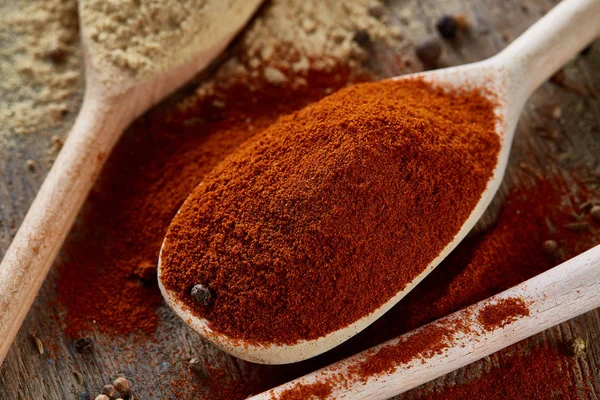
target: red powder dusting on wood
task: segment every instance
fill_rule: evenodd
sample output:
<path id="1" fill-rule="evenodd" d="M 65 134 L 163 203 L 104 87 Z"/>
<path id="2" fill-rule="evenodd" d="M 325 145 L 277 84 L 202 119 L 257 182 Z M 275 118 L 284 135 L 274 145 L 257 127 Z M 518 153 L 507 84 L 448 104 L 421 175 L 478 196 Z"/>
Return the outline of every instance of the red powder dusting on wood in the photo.
<path id="1" fill-rule="evenodd" d="M 467 384 L 452 386 L 444 388 L 443 392 L 427 394 L 417 397 L 413 395 L 414 391 L 406 393 L 406 397 L 415 400 L 458 400 L 469 399 L 486 400 L 581 399 L 576 384 L 575 377 L 570 375 L 574 362 L 572 358 L 558 353 L 555 349 L 545 348 L 536 348 L 529 355 L 513 354 L 515 348 L 514 346 L 503 352 L 504 356 L 500 360 L 500 367 L 494 366 L 480 377 Z M 592 398 L 591 394 L 582 398 Z M 585 386 L 583 392 L 588 390 Z"/>
<path id="2" fill-rule="evenodd" d="M 560 176 L 554 176 L 532 186 L 518 188 L 511 191 L 504 201 L 504 205 L 494 225 L 466 239 L 421 283 L 397 305 L 355 339 L 362 346 L 372 346 L 402 334 L 485 299 L 541 273 L 594 246 L 600 239 L 600 230 L 576 231 L 565 229 L 563 225 L 571 221 L 571 211 L 577 207 L 564 200 L 570 190 Z M 557 240 L 559 248 L 556 255 L 546 255 L 543 250 L 543 243 L 549 239 Z M 579 203 L 589 199 L 594 195 L 580 188 Z M 356 347 L 357 343 L 352 342 L 347 347 Z"/>
<path id="3" fill-rule="evenodd" d="M 275 398 L 278 400 L 320 400 L 329 398 L 333 390 L 333 384 L 330 382 L 316 382 L 312 384 L 298 384 L 295 386 L 280 393 L 278 397 Z"/>
<path id="4" fill-rule="evenodd" d="M 441 353 L 446 349 L 453 344 L 456 333 L 469 331 L 469 327 L 465 325 L 461 320 L 448 320 L 443 323 L 433 323 L 428 325 L 407 337 L 403 338 L 397 343 L 383 346 L 380 350 L 371 350 L 367 352 L 365 360 L 354 366 L 350 370 L 351 375 L 355 375 L 364 380 L 376 375 L 393 373 L 399 366 L 410 362 L 417 359 L 425 359 Z"/>
<path id="5" fill-rule="evenodd" d="M 486 331 L 492 331 L 507 325 L 521 317 L 530 315 L 529 309 L 526 303 L 520 298 L 508 298 L 499 300 L 497 303 L 486 305 L 480 310 L 477 319 Z"/>

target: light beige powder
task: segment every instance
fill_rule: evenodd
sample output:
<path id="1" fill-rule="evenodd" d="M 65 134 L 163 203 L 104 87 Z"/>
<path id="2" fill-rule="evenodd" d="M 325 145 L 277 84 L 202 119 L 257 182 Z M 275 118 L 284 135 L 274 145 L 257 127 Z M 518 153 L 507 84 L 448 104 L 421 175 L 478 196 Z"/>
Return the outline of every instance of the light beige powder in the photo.
<path id="1" fill-rule="evenodd" d="M 219 69 L 214 77 L 199 88 L 197 96 L 205 94 L 216 83 L 244 83 L 263 78 L 272 85 L 290 84 L 301 85 L 308 70 L 327 70 L 341 64 L 358 70 L 368 57 L 367 49 L 356 41 L 357 32 L 366 32 L 373 42 L 383 43 L 398 48 L 404 45 L 398 28 L 389 26 L 386 20 L 383 3 L 377 0 L 272 0 L 266 2 L 248 28 L 243 32 L 231 58 Z M 47 132 L 47 127 L 57 126 L 65 112 L 76 105 L 83 86 L 78 37 L 77 0 L 8 0 L 0 3 L 0 95 L 3 100 L 0 104 L 0 140 L 11 132 Z M 204 6 L 206 0 L 167 1 L 149 0 L 141 2 L 117 0 L 82 0 L 85 21 L 92 26 L 97 62 L 135 75 L 156 67 L 151 63 L 168 64 L 169 47 L 180 41 L 192 51 L 197 44 L 194 35 L 202 35 L 202 27 L 194 26 L 194 21 L 209 17 L 207 13 L 194 15 Z M 243 0 L 218 3 L 244 6 Z M 196 102 L 193 96 L 186 103 Z"/>
<path id="2" fill-rule="evenodd" d="M 385 16 L 385 6 L 380 0 L 271 0 L 266 4 L 241 37 L 232 57 L 218 71 L 215 79 L 204 83 L 197 89 L 197 97 L 201 97 L 214 91 L 215 84 L 234 84 L 243 83 L 252 86 L 255 81 L 263 79 L 274 85 L 302 85 L 306 83 L 305 76 L 311 70 L 320 70 L 327 71 L 341 65 L 348 67 L 352 70 L 359 70 L 369 57 L 367 46 L 360 39 L 366 36 L 371 43 L 379 43 L 390 47 L 399 48 L 409 44 L 404 42 L 399 28 L 390 25 Z M 182 109 L 194 104 L 195 98 L 187 98 L 181 104 Z"/>
<path id="3" fill-rule="evenodd" d="M 0 122 L 0 140 L 16 133 L 38 132 L 58 125 L 73 105 L 76 96 L 81 92 L 83 84 L 78 46 L 78 25 L 76 0 L 46 0 L 42 1 L 21 0 L 0 2 L 0 78 Z"/>
<path id="4" fill-rule="evenodd" d="M 176 1 L 154 0 L 81 0 L 80 5 L 80 13 L 85 35 L 91 40 L 85 42 L 89 48 L 89 56 L 93 64 L 101 73 L 102 78 L 118 79 L 125 77 L 138 80 L 182 64 L 195 55 L 198 49 L 209 48 L 239 28 L 255 9 L 261 0 L 180 0 Z"/>
<path id="5" fill-rule="evenodd" d="M 297 70 L 304 70 L 310 67 L 318 69 L 340 63 L 348 63 L 355 67 L 367 58 L 366 50 L 355 39 L 356 33 L 367 33 L 372 41 L 381 41 L 393 46 L 401 37 L 400 32 L 397 28 L 388 26 L 383 18 L 385 5 L 378 0 L 329 1 L 325 0 L 272 0 L 269 7 L 265 8 L 260 16 L 247 31 L 242 40 L 246 57 L 263 61 L 270 61 L 275 55 L 285 62 L 294 59 L 298 54 L 303 55 L 291 66 Z M 318 59 L 319 61 L 310 65 L 307 59 Z"/>

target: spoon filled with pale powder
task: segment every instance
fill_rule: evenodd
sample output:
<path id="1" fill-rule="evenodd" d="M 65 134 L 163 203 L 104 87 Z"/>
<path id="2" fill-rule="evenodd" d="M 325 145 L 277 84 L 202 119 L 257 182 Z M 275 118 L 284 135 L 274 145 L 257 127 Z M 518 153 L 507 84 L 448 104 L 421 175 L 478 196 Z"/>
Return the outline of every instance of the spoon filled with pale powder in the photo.
<path id="1" fill-rule="evenodd" d="M 79 115 L 61 151 L 0 265 L 0 362 L 3 360 L 51 265 L 78 212 L 111 150 L 125 129 L 134 119 L 185 83 L 206 66 L 225 48 L 258 8 L 262 0 L 188 0 L 173 2 L 158 0 L 141 1 L 137 0 L 80 0 L 79 5 L 82 41 L 85 65 L 86 87 L 84 99 Z"/>

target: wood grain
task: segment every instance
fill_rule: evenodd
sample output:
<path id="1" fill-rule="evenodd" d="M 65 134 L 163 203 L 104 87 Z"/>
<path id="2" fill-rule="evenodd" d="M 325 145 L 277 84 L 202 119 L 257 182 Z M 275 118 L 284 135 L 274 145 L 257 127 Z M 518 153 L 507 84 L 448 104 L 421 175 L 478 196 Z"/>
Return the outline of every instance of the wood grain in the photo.
<path id="1" fill-rule="evenodd" d="M 94 332 L 95 350 L 90 354 L 81 354 L 75 351 L 73 339 L 66 338 L 59 323 L 61 309 L 53 304 L 55 271 L 51 271 L 0 371 L 0 400 L 31 399 L 93 399 L 102 387 L 120 374 L 126 375 L 132 382 L 140 399 L 158 399 L 175 398 L 180 390 L 189 398 L 201 388 L 185 372 L 188 358 L 195 357 L 222 366 L 237 378 L 263 374 L 285 373 L 290 376 L 306 373 L 311 364 L 281 367 L 264 367 L 245 363 L 226 356 L 202 341 L 185 326 L 164 305 L 159 311 L 161 322 L 154 341 L 142 340 L 136 335 L 111 341 Z M 518 127 L 508 172 L 499 194 L 479 225 L 483 227 L 492 223 L 509 188 L 518 184 L 536 182 L 534 171 L 560 173 L 572 162 L 585 162 L 593 169 L 600 169 L 600 53 L 597 43 L 591 55 L 573 60 L 565 69 L 570 79 L 585 89 L 585 95 L 546 83 L 534 95 L 527 107 Z M 444 43 L 444 62 L 450 66 L 483 59 L 495 54 L 551 8 L 557 2 L 546 0 L 505 1 L 487 0 L 391 0 L 386 8 L 392 21 L 400 25 L 406 37 L 415 42 L 434 32 L 434 22 L 442 13 L 464 13 L 473 26 L 471 32 L 458 43 Z M 28 171 L 24 159 L 44 160 L 51 145 L 49 134 L 40 141 L 30 136 L 14 147 L 0 151 L 0 257 L 4 254 L 48 169 L 48 165 L 40 161 L 35 171 Z M 511 351 L 521 354 L 536 346 L 561 347 L 564 342 L 577 335 L 585 338 L 590 346 L 587 357 L 580 359 L 572 366 L 563 366 L 577 387 L 589 386 L 593 391 L 586 398 L 582 392 L 581 399 L 600 398 L 600 310 L 595 310 L 516 345 Z M 474 379 L 490 364 L 502 364 L 503 354 L 494 355 L 413 390 L 396 399 L 417 398 L 452 385 Z M 413 49 L 387 49 L 377 46 L 369 64 L 380 76 L 391 76 L 400 72 L 393 62 L 395 53 L 411 53 Z M 552 142 L 534 129 L 544 118 L 545 109 L 559 105 L 563 115 L 555 122 L 560 136 Z M 46 344 L 44 355 L 38 354 L 31 337 L 33 332 Z M 78 383 L 71 370 L 78 370 L 83 376 L 83 386 Z M 64 136 L 69 127 L 67 123 L 63 129 L 53 133 Z M 126 137 L 132 138 L 133 132 L 127 132 Z"/>

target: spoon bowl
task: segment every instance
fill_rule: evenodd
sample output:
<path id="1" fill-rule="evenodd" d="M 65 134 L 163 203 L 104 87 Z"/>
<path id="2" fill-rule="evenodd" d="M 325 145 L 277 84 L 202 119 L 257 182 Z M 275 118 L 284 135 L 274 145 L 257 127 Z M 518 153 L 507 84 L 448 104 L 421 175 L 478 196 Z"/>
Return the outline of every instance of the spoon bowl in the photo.
<path id="1" fill-rule="evenodd" d="M 313 340 L 302 340 L 292 345 L 251 343 L 214 331 L 207 320 L 197 316 L 178 298 L 177 294 L 165 288 L 162 282 L 162 271 L 160 257 L 158 265 L 158 276 L 160 289 L 169 306 L 194 330 L 223 350 L 239 358 L 256 363 L 277 364 L 296 362 L 315 356 L 333 348 L 360 332 L 390 309 L 430 273 L 464 238 L 477 222 L 491 202 L 501 183 L 508 161 L 512 141 L 521 110 L 530 94 L 573 56 L 600 34 L 600 0 L 564 0 L 501 53 L 487 60 L 462 66 L 392 78 L 398 80 L 419 77 L 432 84 L 452 91 L 471 90 L 476 89 L 492 100 L 498 120 L 495 129 L 500 141 L 501 147 L 493 173 L 480 199 L 458 232 L 433 261 L 413 280 L 395 295 L 373 312 L 340 329 Z"/>

